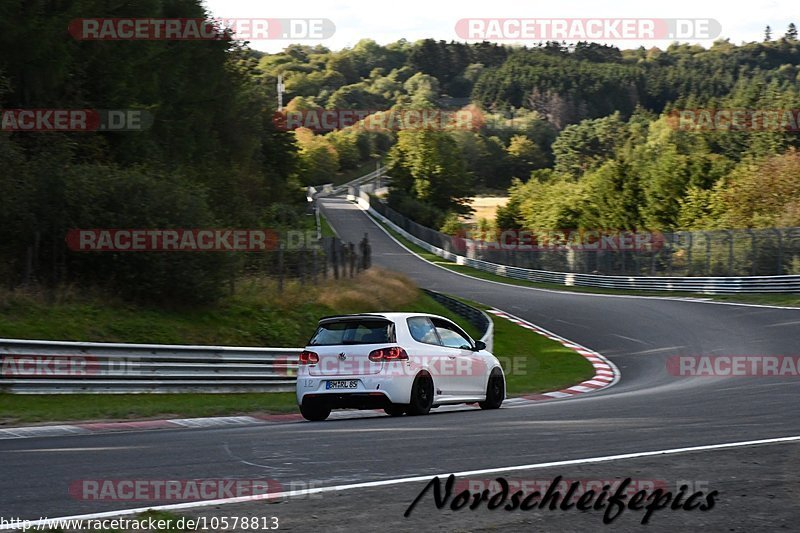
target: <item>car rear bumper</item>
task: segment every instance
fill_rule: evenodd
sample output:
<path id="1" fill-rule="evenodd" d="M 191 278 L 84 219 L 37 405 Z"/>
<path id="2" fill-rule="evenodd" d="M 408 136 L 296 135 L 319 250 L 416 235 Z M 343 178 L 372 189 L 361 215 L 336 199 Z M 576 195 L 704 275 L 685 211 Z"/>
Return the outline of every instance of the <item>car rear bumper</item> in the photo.
<path id="1" fill-rule="evenodd" d="M 369 393 L 342 393 L 306 394 L 301 402 L 307 405 L 319 404 L 323 404 L 333 409 L 341 409 L 345 408 L 358 409 L 382 409 L 393 404 L 385 394 L 378 392 L 371 392 Z"/>
<path id="2" fill-rule="evenodd" d="M 332 408 L 381 408 L 393 403 L 404 404 L 409 403 L 414 376 L 393 376 L 389 377 L 381 375 L 339 376 L 310 376 L 302 371 L 298 374 L 296 388 L 298 405 L 302 404 L 305 400 L 330 404 Z M 357 387 L 353 389 L 327 389 L 325 384 L 329 381 L 348 381 L 353 380 L 357 382 Z"/>

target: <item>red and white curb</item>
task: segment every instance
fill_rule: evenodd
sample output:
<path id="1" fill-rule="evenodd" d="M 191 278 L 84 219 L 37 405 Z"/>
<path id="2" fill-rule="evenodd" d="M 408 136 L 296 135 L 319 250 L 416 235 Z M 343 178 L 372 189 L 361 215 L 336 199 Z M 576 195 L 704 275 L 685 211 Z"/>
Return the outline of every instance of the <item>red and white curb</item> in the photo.
<path id="1" fill-rule="evenodd" d="M 564 389 L 538 394 L 526 395 L 522 397 L 526 400 L 540 401 L 561 398 L 566 398 L 607 388 L 615 384 L 620 379 L 620 372 L 612 362 L 600 354 L 583 346 L 568 340 L 547 330 L 501 310 L 491 308 L 488 312 L 498 317 L 506 319 L 522 327 L 533 331 L 561 344 L 565 347 L 574 351 L 589 361 L 594 368 L 595 375 L 590 379 Z"/>

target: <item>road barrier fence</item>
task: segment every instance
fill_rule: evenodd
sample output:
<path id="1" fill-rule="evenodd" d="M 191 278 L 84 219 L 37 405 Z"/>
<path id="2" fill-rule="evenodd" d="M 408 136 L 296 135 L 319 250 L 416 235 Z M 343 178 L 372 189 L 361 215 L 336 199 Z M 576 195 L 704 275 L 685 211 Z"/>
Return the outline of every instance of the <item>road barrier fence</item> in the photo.
<path id="1" fill-rule="evenodd" d="M 676 291 L 710 294 L 763 293 L 800 293 L 800 274 L 762 275 L 728 275 L 706 276 L 694 275 L 702 270 L 739 272 L 743 269 L 760 272 L 764 270 L 800 272 L 800 228 L 711 232 L 663 234 L 659 248 L 652 251 L 558 251 L 484 250 L 479 244 L 462 236 L 449 235 L 418 224 L 390 208 L 382 201 L 353 186 L 348 189 L 347 197 L 404 238 L 439 257 L 489 273 L 508 278 L 568 286 L 578 286 L 625 290 Z M 699 261 L 707 266 L 691 268 L 698 263 L 695 245 L 701 245 L 705 251 Z M 748 236 L 749 248 L 743 248 L 742 232 Z M 726 257 L 723 267 L 716 259 L 722 254 Z M 608 266 L 608 274 L 597 273 L 604 265 Z M 705 242 L 698 235 L 710 235 Z M 543 265 L 548 268 L 533 268 L 532 265 Z M 768 254 L 769 243 L 775 245 Z M 647 272 L 652 275 L 639 275 L 638 272 Z M 595 269 L 590 274 L 581 270 Z M 680 243 L 691 243 L 687 248 Z M 692 275 L 673 275 L 681 273 Z"/>

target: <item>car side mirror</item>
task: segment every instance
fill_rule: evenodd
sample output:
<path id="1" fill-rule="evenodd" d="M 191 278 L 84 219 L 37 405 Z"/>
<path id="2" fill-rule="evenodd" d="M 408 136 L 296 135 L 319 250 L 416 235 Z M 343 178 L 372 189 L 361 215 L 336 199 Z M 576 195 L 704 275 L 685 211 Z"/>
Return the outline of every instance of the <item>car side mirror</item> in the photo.
<path id="1" fill-rule="evenodd" d="M 478 351 L 485 350 L 486 346 L 485 342 L 478 340 L 479 341 L 475 341 L 474 351 Z"/>

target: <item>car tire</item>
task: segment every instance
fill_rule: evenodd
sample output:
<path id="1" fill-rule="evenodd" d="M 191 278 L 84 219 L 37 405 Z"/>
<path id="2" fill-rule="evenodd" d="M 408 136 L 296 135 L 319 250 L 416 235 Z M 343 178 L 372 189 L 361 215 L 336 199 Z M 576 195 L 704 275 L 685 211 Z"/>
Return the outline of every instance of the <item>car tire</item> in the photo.
<path id="1" fill-rule="evenodd" d="M 429 374 L 421 374 L 416 377 L 412 385 L 410 402 L 407 409 L 407 414 L 414 416 L 429 414 L 428 413 L 432 407 L 434 394 L 433 381 Z"/>
<path id="2" fill-rule="evenodd" d="M 407 407 L 403 405 L 396 404 L 392 404 L 392 405 L 385 407 L 384 410 L 387 415 L 394 417 L 402 416 L 406 411 Z"/>
<path id="3" fill-rule="evenodd" d="M 505 381 L 502 375 L 499 371 L 493 371 L 487 382 L 486 398 L 484 402 L 479 402 L 479 406 L 483 409 L 498 409 L 503 403 L 505 395 Z"/>
<path id="4" fill-rule="evenodd" d="M 305 404 L 305 403 L 300 406 L 301 415 L 306 419 L 310 421 L 323 421 L 327 419 L 331 412 L 331 407 L 323 404 Z"/>

